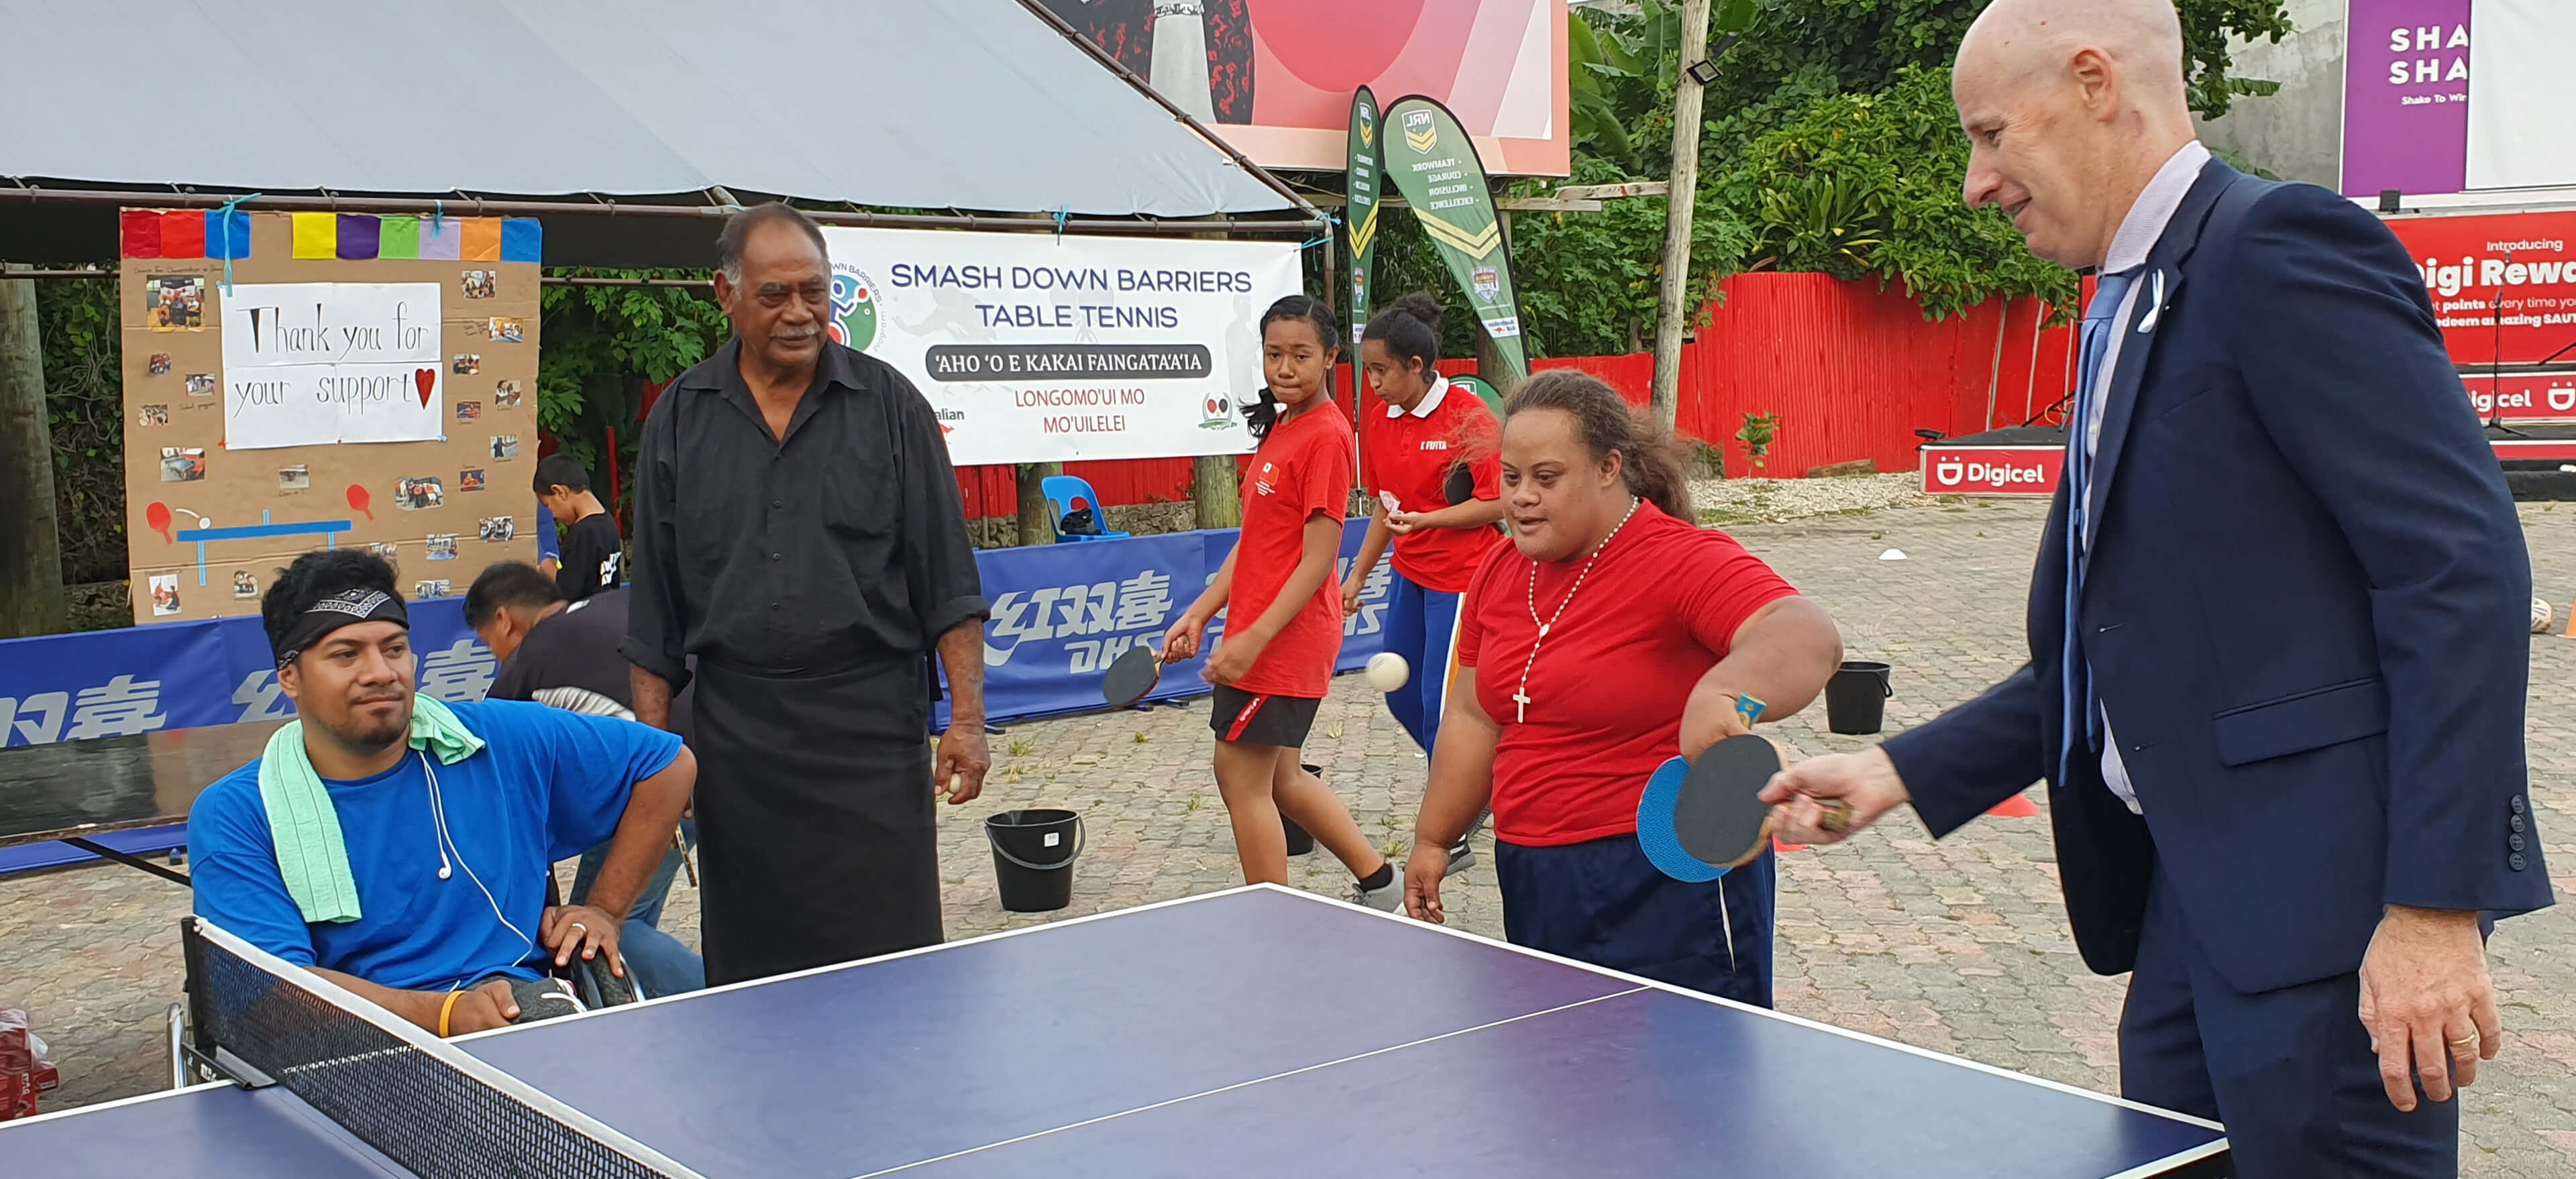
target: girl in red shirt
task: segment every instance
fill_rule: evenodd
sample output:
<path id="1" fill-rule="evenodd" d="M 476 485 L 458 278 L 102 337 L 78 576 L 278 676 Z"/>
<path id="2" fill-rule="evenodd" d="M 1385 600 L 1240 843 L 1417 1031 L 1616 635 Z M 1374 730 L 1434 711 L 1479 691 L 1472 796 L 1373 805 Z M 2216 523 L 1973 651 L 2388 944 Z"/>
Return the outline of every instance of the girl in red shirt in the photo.
<path id="1" fill-rule="evenodd" d="M 1429 294 L 1407 295 L 1371 320 L 1362 334 L 1361 366 L 1384 411 L 1362 410 L 1360 461 L 1362 487 L 1376 502 L 1372 523 L 1341 590 L 1344 615 L 1356 614 L 1366 582 L 1391 542 L 1394 552 L 1392 581 L 1384 621 L 1384 649 L 1404 657 L 1412 672 L 1403 686 L 1386 694 L 1388 708 L 1427 756 L 1435 747 L 1440 717 L 1456 670 L 1452 657 L 1461 596 L 1490 549 L 1501 541 L 1496 421 L 1481 401 L 1437 372 L 1441 310 Z M 1464 838 L 1449 849 L 1449 871 L 1458 871 L 1473 861 Z"/>
<path id="2" fill-rule="evenodd" d="M 1338 353 L 1339 327 L 1330 310 L 1308 296 L 1292 295 L 1272 305 L 1261 320 L 1267 390 L 1247 411 L 1259 443 L 1243 482 L 1242 524 L 1237 545 L 1206 589 L 1167 632 L 1162 651 L 1167 663 L 1196 654 L 1212 616 L 1225 609 L 1229 624 L 1202 672 L 1215 689 L 1212 711 L 1215 777 L 1228 808 L 1246 883 L 1287 883 L 1284 813 L 1341 859 L 1359 881 L 1353 899 L 1389 911 L 1401 901 L 1401 883 L 1393 867 L 1362 833 L 1337 795 L 1300 765 L 1298 754 L 1330 681 L 1344 629 L 1332 575 L 1352 480 L 1352 425 L 1324 387 Z"/>
<path id="3" fill-rule="evenodd" d="M 1501 442 L 1502 485 L 1513 544 L 1495 547 L 1472 580 L 1462 611 L 1458 676 L 1439 737 L 1407 875 L 1407 906 L 1414 917 L 1439 922 L 1446 847 L 1491 802 L 1506 935 L 1514 943 L 1761 1006 L 1770 1005 L 1774 863 L 1769 854 L 1710 883 L 1677 882 L 1652 867 L 1635 840 L 1635 811 L 1646 780 L 1661 763 L 1743 731 L 1735 700 L 1746 693 L 1769 704 L 1764 721 L 1793 714 L 1812 701 L 1839 665 L 1842 649 L 1832 619 L 1724 533 L 1697 528 L 1672 445 L 1596 377 L 1558 370 L 1536 376 L 1511 398 Z"/>

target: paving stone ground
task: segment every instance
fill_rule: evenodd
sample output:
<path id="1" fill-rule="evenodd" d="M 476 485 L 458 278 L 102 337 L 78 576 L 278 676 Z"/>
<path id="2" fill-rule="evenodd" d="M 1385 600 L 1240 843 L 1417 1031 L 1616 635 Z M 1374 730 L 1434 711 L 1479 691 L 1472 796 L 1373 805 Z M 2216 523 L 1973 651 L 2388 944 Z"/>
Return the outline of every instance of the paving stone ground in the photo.
<path id="1" fill-rule="evenodd" d="M 2065 925 L 2045 818 L 1986 819 L 1938 844 L 1905 812 L 1843 846 L 1786 856 L 1780 881 L 1778 1004 L 1784 1011 L 2080 1086 L 2111 1092 L 2117 1085 L 2114 1027 L 2126 980 L 2088 974 Z M 947 930 L 952 939 L 1228 887 L 1240 882 L 1224 812 L 1207 765 L 1206 703 L 1018 724 L 994 741 L 996 770 L 982 800 L 944 813 L 941 842 Z M 2042 510 L 2030 503 L 1953 503 L 1740 527 L 1735 534 L 1836 614 L 1852 658 L 1880 658 L 1896 666 L 1890 730 L 1924 721 L 2009 673 L 2023 659 L 2022 611 Z M 0 1000 L 25 999 L 67 1078 L 51 1109 L 135 1094 L 166 1084 L 160 1019 L 181 985 L 174 924 L 187 908 L 184 891 L 123 867 L 99 866 L 0 880 Z M 2491 946 L 2508 1043 L 2464 1100 L 2463 1173 L 2538 1179 L 2576 1169 L 2576 910 L 2567 905 L 2502 923 Z M 1404 845 L 1426 766 L 1364 683 L 1339 679 L 1307 750 L 1373 836 L 1391 851 Z M 2576 639 L 2534 637 L 2528 739 L 2539 826 L 2559 891 L 2576 886 Z M 980 824 L 992 812 L 1026 806 L 1068 806 L 1086 814 L 1089 836 L 1069 908 L 1055 915 L 1003 914 Z M 2576 507 L 2523 506 L 2538 588 L 2565 613 L 2576 592 Z M 1500 936 L 1500 914 L 1489 858 L 1450 887 L 1451 921 L 1472 932 Z M 1871 739 L 1826 734 L 1821 705 L 1776 727 L 1794 756 L 1859 748 Z M 1348 877 L 1321 851 L 1295 863 L 1296 884 L 1338 895 Z M 695 942 L 697 897 L 684 883 L 674 891 L 665 926 Z"/>

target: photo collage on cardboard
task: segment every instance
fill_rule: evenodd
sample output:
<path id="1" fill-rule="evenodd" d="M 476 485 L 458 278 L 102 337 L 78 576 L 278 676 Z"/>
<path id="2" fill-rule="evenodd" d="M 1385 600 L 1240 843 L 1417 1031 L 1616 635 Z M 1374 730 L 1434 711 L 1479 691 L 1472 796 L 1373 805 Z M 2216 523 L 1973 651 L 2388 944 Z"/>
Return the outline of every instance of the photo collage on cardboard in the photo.
<path id="1" fill-rule="evenodd" d="M 535 220 L 417 216 L 125 209 L 121 220 L 129 561 L 138 623 L 255 614 L 275 571 L 310 549 L 359 546 L 395 562 L 398 586 L 415 597 L 456 594 L 493 561 L 535 559 L 535 544 L 517 526 L 537 508 L 527 488 L 536 427 L 532 388 L 537 376 L 541 231 Z"/>

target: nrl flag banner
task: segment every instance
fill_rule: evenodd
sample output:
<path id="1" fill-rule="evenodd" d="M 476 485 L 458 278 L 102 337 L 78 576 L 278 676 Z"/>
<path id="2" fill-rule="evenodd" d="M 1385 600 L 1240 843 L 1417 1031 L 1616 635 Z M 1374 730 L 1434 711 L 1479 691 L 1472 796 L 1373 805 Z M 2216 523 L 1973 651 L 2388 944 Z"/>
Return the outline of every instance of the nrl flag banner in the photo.
<path id="1" fill-rule="evenodd" d="M 1377 225 L 1381 163 L 1379 112 L 1372 92 L 1364 85 L 1355 92 L 1350 116 L 1345 224 L 1351 259 L 1352 301 L 1350 307 L 1353 359 L 1357 358 L 1361 335 L 1370 315 L 1369 285 Z"/>
<path id="2" fill-rule="evenodd" d="M 1259 316 L 1273 301 L 1301 290 L 1298 249 L 1293 244 L 1220 241 L 1105 239 L 1043 235 L 826 227 L 833 272 L 830 332 L 836 341 L 886 361 L 907 376 L 931 404 L 957 466 L 1250 453 L 1256 445 L 1236 405 L 1263 387 Z"/>
<path id="3" fill-rule="evenodd" d="M 1401 98 L 1384 112 L 1384 122 L 1400 141 L 1385 149 L 1385 174 L 1407 203 L 1448 264 L 1503 359 L 1520 376 L 1528 372 L 1509 254 L 1484 168 L 1469 137 L 1449 109 L 1426 97 Z"/>

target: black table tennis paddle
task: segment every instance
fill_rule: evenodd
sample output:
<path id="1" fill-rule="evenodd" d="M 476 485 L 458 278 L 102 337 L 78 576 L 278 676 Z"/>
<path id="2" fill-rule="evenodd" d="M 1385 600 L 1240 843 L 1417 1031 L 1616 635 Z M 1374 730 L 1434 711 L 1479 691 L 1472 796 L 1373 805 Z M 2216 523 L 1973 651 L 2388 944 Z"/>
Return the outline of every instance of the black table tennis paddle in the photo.
<path id="1" fill-rule="evenodd" d="M 1444 495 L 1449 505 L 1453 506 L 1470 502 L 1474 499 L 1474 479 L 1470 467 L 1463 462 L 1453 466 L 1444 486 Z"/>
<path id="2" fill-rule="evenodd" d="M 1136 646 L 1129 649 L 1114 660 L 1104 676 L 1103 685 L 1104 698 L 1111 708 L 1124 709 L 1135 705 L 1155 688 L 1165 664 L 1157 652 L 1150 647 Z"/>
<path id="3" fill-rule="evenodd" d="M 1763 737 L 1745 733 L 1717 742 L 1694 759 L 1672 758 L 1659 767 L 1640 796 L 1636 831 L 1642 850 L 1658 869 L 1674 879 L 1703 883 L 1757 858 L 1771 846 L 1771 807 L 1759 801 L 1759 793 L 1785 765 L 1778 749 Z M 1818 800 L 1825 809 L 1828 829 L 1839 829 L 1849 809 L 1839 800 Z M 1752 697 L 1741 697 L 1738 708 L 1748 725 L 1764 706 Z"/>

